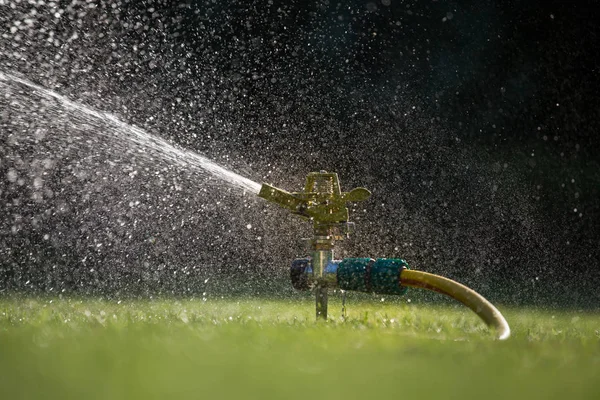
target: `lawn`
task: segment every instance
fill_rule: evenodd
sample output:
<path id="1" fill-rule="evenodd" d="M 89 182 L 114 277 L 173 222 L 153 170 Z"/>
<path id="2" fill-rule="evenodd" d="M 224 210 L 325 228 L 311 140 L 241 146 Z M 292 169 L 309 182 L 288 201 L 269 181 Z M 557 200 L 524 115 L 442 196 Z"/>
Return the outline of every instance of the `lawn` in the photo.
<path id="1" fill-rule="evenodd" d="M 587 312 L 500 308 L 511 325 L 513 336 L 501 343 L 467 308 L 371 300 L 349 303 L 347 319 L 341 319 L 337 298 L 330 306 L 331 321 L 317 324 L 314 319 L 314 305 L 311 300 L 201 299 L 116 300 L 20 297 L 0 299 L 0 399 L 172 399 L 185 398 L 288 399 L 301 398 L 356 399 L 360 398 L 519 399 L 600 399 L 600 315 Z"/>

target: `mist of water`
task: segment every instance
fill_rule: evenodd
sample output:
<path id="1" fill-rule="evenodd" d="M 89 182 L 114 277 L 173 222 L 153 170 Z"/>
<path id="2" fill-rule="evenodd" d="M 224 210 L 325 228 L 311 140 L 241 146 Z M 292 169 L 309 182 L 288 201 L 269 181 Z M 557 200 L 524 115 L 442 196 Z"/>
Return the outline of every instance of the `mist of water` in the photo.
<path id="1" fill-rule="evenodd" d="M 112 139 L 116 139 L 125 143 L 128 148 L 137 147 L 138 151 L 150 153 L 183 168 L 204 171 L 236 188 L 255 194 L 260 191 L 261 185 L 249 179 L 239 175 L 225 168 L 204 156 L 192 151 L 175 147 L 163 139 L 122 121 L 110 113 L 94 110 L 84 105 L 75 102 L 53 91 L 37 85 L 30 81 L 12 74 L 0 71 L 0 82 L 24 85 L 34 91 L 38 96 L 47 100 L 55 100 L 68 111 L 75 113 L 78 118 L 89 119 L 98 119 L 114 127 L 112 131 L 99 130 L 95 132 L 99 135 L 110 135 Z"/>

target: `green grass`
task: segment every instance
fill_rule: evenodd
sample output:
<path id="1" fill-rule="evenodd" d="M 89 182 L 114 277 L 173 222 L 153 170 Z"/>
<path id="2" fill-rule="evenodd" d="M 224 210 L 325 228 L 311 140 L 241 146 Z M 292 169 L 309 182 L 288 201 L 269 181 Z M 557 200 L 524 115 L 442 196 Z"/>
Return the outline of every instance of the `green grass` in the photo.
<path id="1" fill-rule="evenodd" d="M 310 301 L 208 300 L 107 301 L 84 299 L 21 299 L 0 299 L 0 399 L 158 399 L 199 398 L 273 399 L 314 398 L 341 399 L 409 398 L 470 399 L 561 399 L 600 399 L 600 317 L 594 314 L 520 309 L 504 310 L 513 331 L 511 339 L 502 343 L 466 308 L 363 301 L 349 306 L 347 319 L 318 323 L 314 321 L 314 305 Z M 329 311 L 339 315 L 339 303 L 332 303 Z"/>

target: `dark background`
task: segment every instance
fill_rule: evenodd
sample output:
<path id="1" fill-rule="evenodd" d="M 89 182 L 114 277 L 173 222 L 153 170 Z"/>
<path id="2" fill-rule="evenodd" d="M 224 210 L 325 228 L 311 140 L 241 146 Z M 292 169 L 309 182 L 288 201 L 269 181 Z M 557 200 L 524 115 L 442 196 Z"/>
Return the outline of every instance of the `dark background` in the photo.
<path id="1" fill-rule="evenodd" d="M 341 256 L 403 257 L 414 268 L 440 273 L 470 285 L 492 300 L 511 304 L 595 308 L 600 307 L 600 181 L 597 90 L 599 83 L 597 14 L 591 2 L 491 1 L 123 1 L 50 2 L 43 6 L 8 2 L 0 7 L 0 71 L 17 74 L 91 107 L 109 112 L 181 147 L 197 151 L 258 182 L 266 181 L 289 190 L 299 190 L 307 172 L 324 169 L 338 172 L 344 189 L 362 185 L 373 191 L 372 199 L 352 210 L 358 233 L 337 253 Z M 93 133 L 108 127 L 46 105 L 24 88 L 0 91 L 0 183 L 0 291 L 103 293 L 113 295 L 232 293 L 288 294 L 287 269 L 290 260 L 305 253 L 300 240 L 310 234 L 308 226 L 261 200 L 156 160 L 138 159 L 127 153 L 127 146 L 102 142 Z M 36 197 L 35 170 L 43 170 L 45 192 Z M 143 199 L 136 209 L 128 205 L 135 198 Z"/>

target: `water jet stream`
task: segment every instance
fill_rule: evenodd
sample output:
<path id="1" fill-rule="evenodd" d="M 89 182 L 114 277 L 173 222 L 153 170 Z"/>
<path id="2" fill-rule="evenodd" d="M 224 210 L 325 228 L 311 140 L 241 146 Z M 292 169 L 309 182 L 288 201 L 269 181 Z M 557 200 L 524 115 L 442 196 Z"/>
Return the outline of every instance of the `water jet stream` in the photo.
<path id="1" fill-rule="evenodd" d="M 224 181 L 239 189 L 255 194 L 259 193 L 261 185 L 249 179 L 239 175 L 225 168 L 204 156 L 189 150 L 177 148 L 163 139 L 147 132 L 142 129 L 125 123 L 110 113 L 94 110 L 84 105 L 75 102 L 62 95 L 38 85 L 28 80 L 9 73 L 0 71 L 0 82 L 21 84 L 35 91 L 37 95 L 48 100 L 57 100 L 65 109 L 76 112 L 81 116 L 95 118 L 108 123 L 116 127 L 115 137 L 119 135 L 123 138 L 145 150 L 150 150 L 158 154 L 164 159 L 171 161 L 180 165 L 201 168 L 215 177 Z M 99 131 L 100 135 L 108 135 L 103 131 Z"/>

